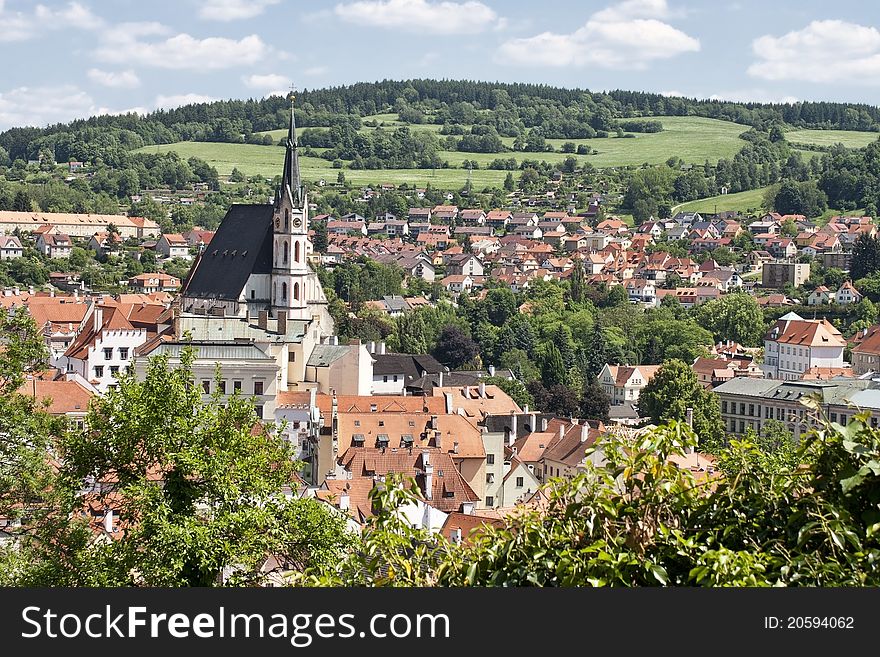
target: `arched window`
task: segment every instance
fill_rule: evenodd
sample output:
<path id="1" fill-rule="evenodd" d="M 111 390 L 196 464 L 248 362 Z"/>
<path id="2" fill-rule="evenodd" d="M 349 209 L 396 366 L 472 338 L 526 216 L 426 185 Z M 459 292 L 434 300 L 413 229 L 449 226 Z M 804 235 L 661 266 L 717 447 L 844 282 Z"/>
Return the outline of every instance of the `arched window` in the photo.
<path id="1" fill-rule="evenodd" d="M 285 240 L 283 243 L 283 264 L 287 264 L 288 262 L 289 250 L 288 244 Z"/>
<path id="2" fill-rule="evenodd" d="M 286 301 L 287 297 L 287 286 L 286 282 L 282 282 L 282 288 L 281 299 Z"/>
<path id="3" fill-rule="evenodd" d="M 293 298 L 298 301 L 300 298 L 300 292 L 299 283 L 294 283 L 293 290 Z"/>
<path id="4" fill-rule="evenodd" d="M 298 263 L 299 261 L 300 263 L 300 243 L 301 242 L 297 241 L 294 244 L 294 261 Z"/>
<path id="5" fill-rule="evenodd" d="M 289 232 L 289 210 L 285 208 L 284 229 L 285 232 Z"/>

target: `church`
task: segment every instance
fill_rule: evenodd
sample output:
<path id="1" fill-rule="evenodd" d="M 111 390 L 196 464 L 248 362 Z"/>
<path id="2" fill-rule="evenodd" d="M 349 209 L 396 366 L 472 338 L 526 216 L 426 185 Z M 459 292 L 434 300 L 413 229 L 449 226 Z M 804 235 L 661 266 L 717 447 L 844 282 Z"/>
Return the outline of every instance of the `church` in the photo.
<path id="1" fill-rule="evenodd" d="M 320 281 L 310 262 L 309 209 L 307 192 L 300 175 L 295 122 L 292 106 L 282 179 L 271 201 L 265 204 L 235 204 L 229 209 L 209 245 L 203 249 L 193 264 L 174 307 L 173 328 L 168 334 L 158 335 L 137 350 L 137 372 L 144 373 L 147 357 L 165 354 L 173 367 L 179 364 L 184 348 L 195 347 L 197 355 L 192 369 L 206 395 L 240 393 L 252 398 L 260 418 L 273 418 L 279 393 L 308 392 L 371 395 L 373 360 L 365 345 L 356 340 L 340 346 Z M 215 381 L 218 366 L 223 379 Z"/>
<path id="2" fill-rule="evenodd" d="M 182 288 L 182 312 L 193 314 L 230 317 L 255 318 L 265 311 L 274 319 L 284 316 L 288 320 L 312 321 L 317 317 L 326 336 L 332 334 L 333 323 L 327 309 L 327 301 L 317 275 L 308 264 L 313 245 L 309 239 L 309 212 L 307 192 L 300 175 L 294 111 L 292 105 L 282 180 L 276 191 L 273 204 L 235 204 L 228 211 L 211 242 L 197 258 Z"/>

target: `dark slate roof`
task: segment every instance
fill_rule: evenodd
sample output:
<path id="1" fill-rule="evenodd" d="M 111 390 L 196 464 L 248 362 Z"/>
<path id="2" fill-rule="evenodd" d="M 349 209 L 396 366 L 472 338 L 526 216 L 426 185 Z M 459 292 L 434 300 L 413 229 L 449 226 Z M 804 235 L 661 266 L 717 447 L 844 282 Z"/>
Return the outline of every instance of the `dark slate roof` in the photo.
<path id="1" fill-rule="evenodd" d="M 429 373 L 437 373 L 444 371 L 444 367 L 435 359 L 431 356 L 427 355 L 395 354 L 371 354 L 374 359 L 374 375 L 397 374 L 403 373 L 407 382 L 420 378 L 423 371 Z"/>
<path id="2" fill-rule="evenodd" d="M 210 243 L 198 257 L 183 287 L 182 294 L 189 297 L 230 300 L 238 300 L 250 274 L 270 274 L 272 267 L 272 220 L 273 206 L 266 204 L 237 204 L 231 206 Z"/>
<path id="3" fill-rule="evenodd" d="M 414 394 L 420 394 L 431 395 L 434 387 L 439 387 L 439 373 L 430 373 L 422 377 L 417 377 L 411 380 L 407 380 L 406 386 L 408 391 Z M 473 386 L 479 384 L 479 378 L 476 374 L 454 373 L 450 372 L 443 375 L 443 387 Z"/>

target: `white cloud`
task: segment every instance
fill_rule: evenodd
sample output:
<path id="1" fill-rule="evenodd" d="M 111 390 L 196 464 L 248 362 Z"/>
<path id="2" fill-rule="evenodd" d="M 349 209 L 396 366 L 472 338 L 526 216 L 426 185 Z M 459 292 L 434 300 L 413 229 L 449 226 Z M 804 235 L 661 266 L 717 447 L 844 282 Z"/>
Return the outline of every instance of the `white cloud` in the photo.
<path id="1" fill-rule="evenodd" d="M 254 75 L 245 76 L 241 79 L 248 88 L 265 90 L 279 88 L 290 85 L 290 79 L 282 75 L 276 74 L 252 74 Z"/>
<path id="2" fill-rule="evenodd" d="M 463 2 L 416 0 L 361 0 L 354 2 L 336 4 L 334 10 L 335 15 L 345 21 L 368 27 L 378 27 L 429 34 L 472 34 L 479 33 L 491 28 L 499 21 L 499 17 L 493 9 L 481 2 L 471 0 Z"/>
<path id="3" fill-rule="evenodd" d="M 104 21 L 79 2 L 69 2 L 64 7 L 57 9 L 52 9 L 42 5 L 37 5 L 32 13 L 17 11 L 6 10 L 4 2 L 0 2 L 0 42 L 8 42 L 25 41 L 43 35 L 48 30 L 54 30 L 75 28 L 89 30 L 99 29 L 105 25 Z"/>
<path id="4" fill-rule="evenodd" d="M 201 103 L 209 103 L 218 100 L 210 96 L 192 93 L 187 94 L 171 95 L 159 95 L 155 100 L 154 105 L 156 109 L 171 109 L 185 105 Z"/>
<path id="5" fill-rule="evenodd" d="M 88 69 L 87 74 L 88 78 L 97 84 L 111 88 L 130 89 L 140 86 L 140 79 L 133 70 L 128 70 L 116 72 L 110 71 L 105 71 L 96 68 Z"/>
<path id="6" fill-rule="evenodd" d="M 278 4 L 281 0 L 203 0 L 199 13 L 200 18 L 207 20 L 213 20 L 226 22 L 251 18 L 262 14 L 268 6 Z"/>
<path id="7" fill-rule="evenodd" d="M 325 66 L 313 66 L 303 70 L 303 75 L 313 77 L 321 76 L 327 73 L 329 69 Z"/>
<path id="8" fill-rule="evenodd" d="M 138 29 L 131 31 L 116 29 L 106 35 L 104 43 L 94 52 L 98 60 L 121 64 L 126 63 L 167 69 L 204 71 L 225 69 L 237 66 L 251 65 L 265 58 L 270 49 L 257 35 L 246 36 L 238 40 L 220 37 L 196 38 L 184 33 L 175 35 L 159 41 L 145 41 L 138 37 L 167 33 L 167 29 L 155 24 L 138 24 Z"/>
<path id="9" fill-rule="evenodd" d="M 616 69 L 645 69 L 650 62 L 700 50 L 700 41 L 659 19 L 671 15 L 666 0 L 627 0 L 593 14 L 583 26 L 571 33 L 561 34 L 546 32 L 530 37 L 509 40 L 501 45 L 495 56 L 497 62 L 509 65 L 551 67 L 592 66 Z"/>
<path id="10" fill-rule="evenodd" d="M 768 80 L 804 80 L 817 83 L 841 83 L 852 82 L 868 84 L 880 84 L 880 32 L 876 28 L 837 20 L 823 20 L 812 22 L 802 29 L 789 32 L 781 36 L 764 35 L 752 41 L 752 49 L 758 60 L 747 69 L 751 76 Z"/>
<path id="11" fill-rule="evenodd" d="M 672 97 L 688 97 L 688 95 L 680 91 L 676 90 L 665 90 L 659 92 L 661 96 Z"/>
<path id="12" fill-rule="evenodd" d="M 62 86 L 19 87 L 0 93 L 0 130 L 15 126 L 35 126 L 40 127 L 50 124 L 67 121 L 92 115 L 97 112 L 93 99 L 85 92 L 72 85 L 60 85 Z"/>

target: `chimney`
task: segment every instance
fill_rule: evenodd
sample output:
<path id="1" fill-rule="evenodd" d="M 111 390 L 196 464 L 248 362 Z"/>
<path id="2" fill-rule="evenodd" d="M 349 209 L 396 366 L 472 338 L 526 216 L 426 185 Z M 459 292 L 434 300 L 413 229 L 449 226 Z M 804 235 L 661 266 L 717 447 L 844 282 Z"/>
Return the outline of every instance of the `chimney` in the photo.
<path id="1" fill-rule="evenodd" d="M 112 509 L 108 508 L 105 512 L 104 519 L 104 530 L 108 533 L 112 533 L 114 529 L 114 513 Z"/>
<path id="2" fill-rule="evenodd" d="M 438 383 L 438 387 L 442 388 L 443 386 L 443 382 L 444 374 L 442 370 L 440 373 L 439 371 Z"/>
<path id="3" fill-rule="evenodd" d="M 530 416 L 530 425 L 532 429 L 532 431 L 538 431 L 537 426 L 537 414 L 535 413 L 531 413 Z M 526 411 L 528 414 L 528 410 L 526 407 Z"/>
<path id="4" fill-rule="evenodd" d="M 430 425 L 429 423 L 430 428 L 436 430 L 437 428 L 437 416 L 435 415 L 431 415 L 430 418 Z"/>
<path id="5" fill-rule="evenodd" d="M 432 500 L 433 480 L 433 466 L 430 462 L 430 457 L 428 452 L 422 452 L 422 458 L 424 470 L 425 482 L 424 484 L 425 488 L 424 492 L 426 500 Z"/>
<path id="6" fill-rule="evenodd" d="M 559 432 L 559 439 L 561 440 L 564 438 L 565 434 L 565 426 L 564 424 L 560 424 L 558 434 Z"/>
<path id="7" fill-rule="evenodd" d="M 384 341 L 380 341 L 377 346 L 379 355 L 385 355 L 386 351 L 386 346 Z"/>
<path id="8" fill-rule="evenodd" d="M 478 387 L 479 393 L 479 397 L 481 398 L 485 398 L 486 396 L 486 392 L 485 383 L 481 382 L 480 382 Z"/>
<path id="9" fill-rule="evenodd" d="M 589 434 L 589 428 L 588 424 L 584 423 L 586 424 L 581 425 L 581 442 L 583 443 L 587 441 Z"/>
<path id="10" fill-rule="evenodd" d="M 510 438 L 511 444 L 518 439 L 518 417 L 515 411 L 511 411 L 510 416 Z"/>
<path id="11" fill-rule="evenodd" d="M 444 392 L 445 404 L 445 410 L 447 414 L 453 414 L 453 408 L 452 393 L 448 392 Z M 442 372 L 440 375 L 442 379 Z"/>
<path id="12" fill-rule="evenodd" d="M 541 430 L 542 432 L 546 432 L 548 427 L 548 421 L 546 417 L 542 417 L 541 422 Z"/>
<path id="13" fill-rule="evenodd" d="M 527 404 L 523 406 L 523 411 L 525 414 L 529 414 L 529 405 Z M 533 427 L 535 426 L 534 423 L 532 424 L 533 430 L 537 430 Z"/>
<path id="14" fill-rule="evenodd" d="M 103 325 L 103 307 L 95 304 L 93 312 L 93 321 L 94 331 L 96 332 L 100 331 Z"/>
<path id="15" fill-rule="evenodd" d="M 488 368 L 488 373 L 490 377 L 494 377 L 495 375 L 495 369 L 494 365 L 489 365 Z"/>
<path id="16" fill-rule="evenodd" d="M 350 509 L 350 496 L 347 489 L 339 496 L 338 504 L 340 510 L 347 511 Z"/>
<path id="17" fill-rule="evenodd" d="M 454 528 L 453 532 L 451 537 L 454 544 L 460 544 L 462 541 L 462 532 L 461 528 Z"/>
<path id="18" fill-rule="evenodd" d="M 369 353 L 374 354 L 376 353 L 375 346 L 375 342 L 373 341 L 368 341 L 367 344 L 367 349 Z"/>
<path id="19" fill-rule="evenodd" d="M 309 391 L 309 403 L 310 409 L 315 408 L 316 400 L 316 395 L 317 389 L 312 387 Z"/>
<path id="20" fill-rule="evenodd" d="M 55 288 L 53 287 L 51 288 L 50 289 L 50 298 L 55 298 Z"/>
<path id="21" fill-rule="evenodd" d="M 268 320 L 269 312 L 266 310 L 261 310 L 258 314 L 258 325 L 260 329 L 266 330 L 268 326 Z"/>
<path id="22" fill-rule="evenodd" d="M 459 443 L 458 441 L 454 441 L 453 444 L 453 453 L 456 454 L 458 453 L 459 447 Z"/>
<path id="23" fill-rule="evenodd" d="M 287 310 L 282 310 L 278 311 L 277 324 L 277 333 L 281 335 L 287 335 Z"/>

